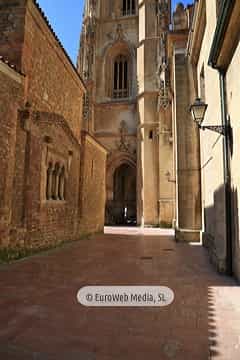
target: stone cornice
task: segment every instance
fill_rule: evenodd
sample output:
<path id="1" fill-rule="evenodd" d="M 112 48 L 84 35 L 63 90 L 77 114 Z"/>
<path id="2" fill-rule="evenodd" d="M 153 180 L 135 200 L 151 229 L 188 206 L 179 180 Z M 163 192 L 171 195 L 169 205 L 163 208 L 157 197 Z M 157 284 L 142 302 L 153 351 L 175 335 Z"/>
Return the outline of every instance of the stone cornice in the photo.
<path id="1" fill-rule="evenodd" d="M 148 91 L 146 90 L 138 94 L 138 100 L 146 96 L 158 96 L 159 92 L 159 90 Z"/>
<path id="2" fill-rule="evenodd" d="M 108 153 L 108 152 L 107 148 L 102 145 L 97 139 L 88 132 L 84 130 L 82 130 L 81 135 L 82 133 L 82 138 L 83 138 L 87 141 L 91 143 L 91 144 L 95 146 L 101 151 L 107 155 Z"/>
<path id="3" fill-rule="evenodd" d="M 109 101 L 99 102 L 95 102 L 93 105 L 97 108 L 107 107 L 107 108 L 124 107 L 129 106 L 136 105 L 137 101 L 137 99 L 121 100 L 117 101 L 116 99 L 112 99 Z"/>
<path id="4" fill-rule="evenodd" d="M 235 50 L 239 42 L 240 22 L 239 23 L 240 13 L 240 0 L 224 0 L 221 7 L 218 20 L 215 31 L 211 49 L 209 59 L 209 65 L 220 70 L 225 71 L 230 63 L 233 56 Z"/>
<path id="5" fill-rule="evenodd" d="M 8 76 L 18 83 L 21 84 L 23 84 L 24 80 L 24 75 L 20 72 L 16 70 L 15 66 L 10 64 L 7 60 L 4 60 L 4 59 L 0 57 L 0 72 L 1 72 Z"/>
<path id="6" fill-rule="evenodd" d="M 20 118 L 22 122 L 23 128 L 26 132 L 31 131 L 31 128 L 32 124 L 37 126 L 38 127 L 43 129 L 47 127 L 48 126 L 57 127 L 61 128 L 70 140 L 72 144 L 78 147 L 81 145 L 79 141 L 75 136 L 73 132 L 65 118 L 59 114 L 40 111 L 32 111 L 31 108 L 25 108 L 21 110 L 19 110 Z"/>

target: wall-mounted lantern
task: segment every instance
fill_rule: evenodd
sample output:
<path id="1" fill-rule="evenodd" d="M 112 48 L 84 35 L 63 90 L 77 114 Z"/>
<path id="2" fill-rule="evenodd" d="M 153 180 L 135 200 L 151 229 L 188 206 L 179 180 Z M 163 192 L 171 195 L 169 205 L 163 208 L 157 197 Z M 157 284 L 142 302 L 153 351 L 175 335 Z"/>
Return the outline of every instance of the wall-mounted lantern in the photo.
<path id="1" fill-rule="evenodd" d="M 193 119 L 197 124 L 200 129 L 204 130 L 208 129 L 208 130 L 216 132 L 222 135 L 226 136 L 228 132 L 228 127 L 226 126 L 221 125 L 211 126 L 212 125 L 207 126 L 203 126 L 202 123 L 203 123 L 206 112 L 208 105 L 203 102 L 200 98 L 197 98 L 194 103 L 190 106 L 190 110 Z"/>

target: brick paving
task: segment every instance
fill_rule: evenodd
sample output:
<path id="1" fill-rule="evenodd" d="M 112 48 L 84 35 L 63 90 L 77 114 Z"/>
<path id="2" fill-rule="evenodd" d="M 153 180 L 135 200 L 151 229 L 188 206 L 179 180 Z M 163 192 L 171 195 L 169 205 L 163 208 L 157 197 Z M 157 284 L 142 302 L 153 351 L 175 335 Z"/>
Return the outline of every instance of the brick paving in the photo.
<path id="1" fill-rule="evenodd" d="M 0 267 L 0 360 L 147 360 L 166 360 L 170 359 L 185 360 L 240 360 L 240 288 L 233 279 L 218 275 L 210 264 L 205 250 L 200 246 L 175 243 L 169 232 L 159 237 L 158 231 L 150 231 L 144 234 L 138 231 L 134 235 L 134 229 L 125 229 L 121 235 L 112 234 L 112 229 L 108 229 L 108 234 L 96 236 L 35 257 Z M 86 308 L 77 303 L 76 296 L 77 292 L 83 285 L 159 285 L 171 287 L 175 293 L 175 302 L 167 308 Z"/>

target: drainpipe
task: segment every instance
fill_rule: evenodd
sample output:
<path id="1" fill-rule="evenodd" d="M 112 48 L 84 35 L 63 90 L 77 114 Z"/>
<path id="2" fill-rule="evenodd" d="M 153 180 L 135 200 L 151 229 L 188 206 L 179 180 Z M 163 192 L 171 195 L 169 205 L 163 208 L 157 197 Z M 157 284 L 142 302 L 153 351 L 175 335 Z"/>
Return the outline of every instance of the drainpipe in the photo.
<path id="1" fill-rule="evenodd" d="M 231 179 L 230 156 L 230 137 L 231 133 L 230 120 L 227 114 L 226 88 L 226 81 L 225 72 L 219 69 L 218 68 L 220 83 L 221 109 L 222 125 L 226 128 L 226 133 L 223 140 L 223 152 L 224 174 L 225 196 L 225 205 L 226 227 L 226 269 L 228 275 L 232 275 L 233 271 L 232 260 L 232 216 L 232 206 L 231 183 Z"/>

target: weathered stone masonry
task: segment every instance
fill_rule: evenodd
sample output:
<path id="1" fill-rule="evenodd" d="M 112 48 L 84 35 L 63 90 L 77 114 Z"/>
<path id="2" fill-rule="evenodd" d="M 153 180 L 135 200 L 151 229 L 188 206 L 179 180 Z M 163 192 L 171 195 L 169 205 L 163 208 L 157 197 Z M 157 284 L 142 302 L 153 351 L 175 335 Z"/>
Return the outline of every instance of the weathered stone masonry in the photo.
<path id="1" fill-rule="evenodd" d="M 0 187 L 0 238 L 3 245 L 7 244 L 9 239 L 9 230 L 11 221 L 12 209 L 12 202 L 13 182 L 15 171 L 15 163 L 16 133 L 18 109 L 22 104 L 23 92 L 23 87 L 24 77 L 13 69 L 11 68 L 2 60 L 0 63 L 0 111 L 0 125 L 1 129 L 0 136 L 0 162 L 1 166 Z"/>
<path id="2" fill-rule="evenodd" d="M 0 0 L 0 52 L 18 67 L 24 76 L 9 68 L 16 78 L 12 79 L 10 75 L 0 72 L 1 80 L 0 100 L 1 104 L 1 126 L 4 130 L 1 134 L 1 141 L 0 145 L 1 157 L 4 161 L 0 188 L 1 234 L 1 246 L 43 247 L 61 241 L 77 239 L 83 233 L 99 231 L 103 228 L 103 216 L 95 216 L 95 211 L 87 214 L 83 211 L 92 211 L 93 207 L 82 208 L 82 198 L 85 194 L 85 188 L 81 189 L 83 172 L 95 162 L 101 171 L 97 171 L 92 181 L 94 191 L 88 191 L 86 202 L 96 202 L 103 210 L 105 201 L 102 187 L 105 177 L 105 166 L 106 154 L 104 149 L 92 139 L 91 148 L 82 141 L 82 106 L 85 87 L 79 75 L 34 0 L 7 2 Z M 84 168 L 80 168 L 85 155 Z M 7 64 L 0 64 L 7 68 Z"/>

